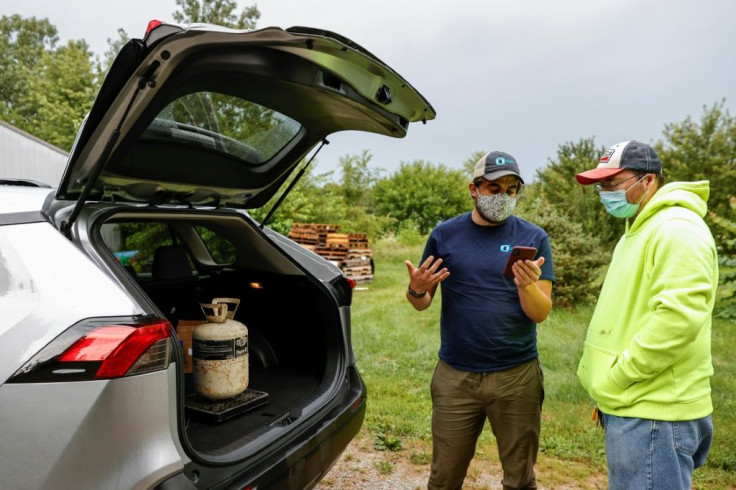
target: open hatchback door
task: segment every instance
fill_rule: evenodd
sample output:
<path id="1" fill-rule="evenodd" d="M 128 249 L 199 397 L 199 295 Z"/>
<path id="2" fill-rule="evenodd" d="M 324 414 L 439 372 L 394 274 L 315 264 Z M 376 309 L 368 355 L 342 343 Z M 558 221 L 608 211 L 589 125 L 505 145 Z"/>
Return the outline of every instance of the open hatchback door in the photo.
<path id="1" fill-rule="evenodd" d="M 270 28 L 248 32 L 203 25 L 185 28 L 152 22 L 144 39 L 128 42 L 115 61 L 73 147 L 68 165 L 57 194 L 58 199 L 133 201 L 137 202 L 202 204 L 255 209 L 267 202 L 306 153 L 330 133 L 345 130 L 359 130 L 403 138 L 411 122 L 432 120 L 436 115 L 432 107 L 408 82 L 366 50 L 338 34 L 302 27 L 286 29 Z"/>

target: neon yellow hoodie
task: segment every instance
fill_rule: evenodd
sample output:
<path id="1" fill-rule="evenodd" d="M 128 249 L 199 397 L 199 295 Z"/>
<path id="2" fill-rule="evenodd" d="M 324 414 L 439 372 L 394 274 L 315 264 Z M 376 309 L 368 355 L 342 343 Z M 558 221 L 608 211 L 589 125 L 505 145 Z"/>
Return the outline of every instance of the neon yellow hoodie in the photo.
<path id="1" fill-rule="evenodd" d="M 581 383 L 603 412 L 618 416 L 672 421 L 697 419 L 712 413 L 710 378 L 713 373 L 711 354 L 711 320 L 718 280 L 717 252 L 712 236 L 703 219 L 709 194 L 709 181 L 668 183 L 656 192 L 631 224 L 627 219 L 625 232 L 616 246 L 608 272 L 587 333 L 583 354 L 576 372 Z"/>

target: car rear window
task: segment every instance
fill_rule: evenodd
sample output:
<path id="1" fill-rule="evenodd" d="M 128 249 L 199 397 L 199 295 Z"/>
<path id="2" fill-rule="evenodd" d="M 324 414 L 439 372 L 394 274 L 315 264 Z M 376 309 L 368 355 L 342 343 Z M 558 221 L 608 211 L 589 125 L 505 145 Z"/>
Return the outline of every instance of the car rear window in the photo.
<path id="1" fill-rule="evenodd" d="M 142 140 L 169 144 L 173 143 L 222 152 L 253 165 L 258 165 L 266 162 L 289 143 L 300 132 L 301 124 L 285 115 L 250 101 L 225 94 L 210 92 L 198 92 L 185 95 L 169 103 L 156 117 L 141 136 Z"/>
<path id="2" fill-rule="evenodd" d="M 104 242 L 121 265 L 138 274 L 151 274 L 153 259 L 155 251 L 158 247 L 172 245 L 172 235 L 168 228 L 165 224 L 154 222 L 121 222 L 112 224 L 104 224 L 101 229 L 101 234 Z"/>
<path id="3" fill-rule="evenodd" d="M 200 236 L 208 249 L 214 261 L 218 264 L 231 264 L 236 261 L 237 256 L 236 249 L 232 242 L 226 239 L 209 228 L 205 226 L 195 226 L 196 231 Z"/>
<path id="4" fill-rule="evenodd" d="M 153 221 L 132 221 L 126 222 L 105 223 L 100 230 L 104 243 L 116 258 L 119 263 L 136 274 L 151 274 L 153 261 L 156 250 L 161 247 L 180 244 L 181 240 L 167 224 Z M 235 245 L 218 233 L 204 225 L 195 225 L 194 228 L 209 252 L 210 256 L 199 258 L 205 262 L 213 262 L 220 265 L 233 264 L 238 256 Z M 188 256 L 190 268 L 195 271 L 192 257 Z"/>

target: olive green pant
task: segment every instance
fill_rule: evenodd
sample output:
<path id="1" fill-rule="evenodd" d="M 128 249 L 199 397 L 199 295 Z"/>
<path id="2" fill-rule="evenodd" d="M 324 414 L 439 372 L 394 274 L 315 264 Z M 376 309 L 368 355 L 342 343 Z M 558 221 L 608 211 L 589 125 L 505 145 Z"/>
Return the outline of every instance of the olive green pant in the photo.
<path id="1" fill-rule="evenodd" d="M 505 371 L 478 373 L 457 370 L 440 360 L 436 367 L 431 386 L 433 409 L 432 419 L 433 453 L 428 490 L 450 490 L 461 489 L 469 465 L 474 455 L 477 441 L 487 417 L 496 440 L 503 471 L 503 489 L 536 489 L 536 483 L 534 470 L 539 444 L 541 409 L 544 396 L 542 370 L 536 359 L 513 367 Z"/>

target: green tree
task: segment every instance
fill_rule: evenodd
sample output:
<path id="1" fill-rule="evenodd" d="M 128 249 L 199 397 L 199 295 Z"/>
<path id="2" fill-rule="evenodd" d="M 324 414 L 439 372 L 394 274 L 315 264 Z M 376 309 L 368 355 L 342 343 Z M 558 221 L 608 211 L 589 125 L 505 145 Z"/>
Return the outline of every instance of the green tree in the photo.
<path id="1" fill-rule="evenodd" d="M 327 186 L 334 189 L 335 192 L 341 194 L 348 205 L 353 206 L 369 207 L 370 194 L 373 187 L 380 177 L 382 170 L 377 168 L 370 168 L 370 162 L 373 157 L 369 150 L 364 150 L 360 155 L 346 155 L 340 158 L 340 177 L 338 182 Z"/>
<path id="2" fill-rule="evenodd" d="M 725 107 L 725 99 L 709 108 L 704 106 L 700 120 L 695 120 L 689 116 L 684 121 L 666 124 L 664 132 L 664 141 L 657 143 L 656 148 L 664 166 L 664 171 L 668 181 L 687 181 L 710 180 L 710 196 L 708 202 L 710 212 L 706 217 L 717 244 L 721 266 L 719 298 L 716 307 L 719 315 L 730 318 L 736 318 L 736 272 L 736 229 L 734 217 L 734 206 L 736 206 L 736 120 Z"/>
<path id="3" fill-rule="evenodd" d="M 1 16 L 0 21 L 0 117 L 5 120 L 17 125 L 19 107 L 23 101 L 29 98 L 30 83 L 36 77 L 46 53 L 54 50 L 58 40 L 57 29 L 46 19 L 24 18 L 16 14 L 11 16 Z"/>
<path id="4" fill-rule="evenodd" d="M 367 185 L 369 190 L 373 177 L 368 177 L 355 169 L 370 161 L 371 155 L 364 151 L 362 155 L 354 155 L 341 158 L 341 173 L 336 180 L 333 172 L 314 174 L 314 167 L 310 166 L 277 210 L 269 220 L 268 227 L 286 235 L 294 223 L 323 223 L 340 225 L 343 232 L 365 233 L 371 241 L 384 234 L 391 224 L 391 219 L 370 213 L 363 202 L 357 202 L 354 195 L 346 192 L 345 188 Z M 256 220 L 262 221 L 281 194 L 277 193 L 264 207 L 249 212 Z M 369 175 L 374 171 L 364 167 Z M 282 192 L 288 187 L 288 181 L 282 188 Z M 297 170 L 291 178 L 296 178 Z M 357 177 L 357 181 L 349 180 Z M 365 199 L 361 195 L 359 200 Z M 351 201 L 348 196 L 355 199 Z"/>
<path id="5" fill-rule="evenodd" d="M 84 40 L 72 41 L 53 51 L 44 53 L 35 77 L 29 82 L 29 92 L 22 100 L 17 121 L 19 126 L 48 142 L 66 150 L 70 150 L 77 131 L 86 114 L 90 109 L 96 95 L 94 70 L 92 54 Z"/>
<path id="6" fill-rule="evenodd" d="M 484 156 L 484 155 L 489 152 L 485 151 L 479 150 L 472 153 L 462 164 L 462 168 L 467 174 L 469 179 L 471 179 L 476 164 L 480 158 Z"/>
<path id="7" fill-rule="evenodd" d="M 600 289 L 603 269 L 608 264 L 614 242 L 623 232 L 623 222 L 607 214 L 599 202 L 597 193 L 592 187 L 579 185 L 575 179 L 575 175 L 594 166 L 604 151 L 604 147 L 597 147 L 593 138 L 585 138 L 578 141 L 561 144 L 554 159 L 549 159 L 548 165 L 536 172 L 536 181 L 526 186 L 520 198 L 517 214 L 545 229 L 550 237 L 557 281 L 555 285 L 553 299 L 555 305 L 572 309 L 577 305 L 594 303 Z"/>
<path id="8" fill-rule="evenodd" d="M 606 213 L 599 201 L 598 196 L 592 186 L 581 186 L 575 179 L 576 174 L 594 167 L 598 161 L 605 148 L 596 146 L 593 137 L 581 139 L 577 142 L 567 142 L 558 146 L 556 158 L 549 160 L 547 166 L 536 171 L 536 182 L 528 186 L 525 191 L 527 195 L 520 204 L 522 208 L 533 203 L 535 198 L 543 193 L 547 202 L 556 208 L 557 212 L 566 217 L 581 224 L 582 232 L 596 237 L 603 243 L 611 244 L 621 236 L 624 226 L 623 221 L 615 218 Z"/>
<path id="9" fill-rule="evenodd" d="M 371 167 L 372 154 L 366 149 L 360 154 L 343 156 L 340 160 L 339 177 L 336 182 L 329 183 L 325 186 L 325 190 L 333 193 L 341 198 L 344 203 L 345 221 L 335 221 L 342 224 L 343 231 L 357 233 L 366 233 L 370 240 L 374 240 L 384 235 L 391 226 L 392 218 L 372 213 L 372 195 L 373 189 L 383 170 Z"/>
<path id="10" fill-rule="evenodd" d="M 155 249 L 159 246 L 172 244 L 172 236 L 167 226 L 159 223 L 140 223 L 130 222 L 128 223 L 121 223 L 117 225 L 121 240 L 124 245 L 125 250 L 135 250 L 138 252 L 132 264 L 137 273 L 146 272 L 151 272 L 151 270 Z"/>
<path id="11" fill-rule="evenodd" d="M 720 278 L 722 285 L 716 307 L 717 315 L 736 321 L 736 196 L 731 196 L 728 201 L 729 212 L 725 215 L 719 215 L 713 212 L 709 213 L 713 226 L 713 232 L 718 247 L 719 259 L 721 265 Z"/>
<path id="12" fill-rule="evenodd" d="M 98 62 L 96 66 L 97 72 L 97 77 L 100 83 L 101 84 L 113 63 L 116 57 L 125 44 L 126 44 L 130 41 L 130 37 L 124 29 L 118 27 L 117 34 L 117 38 L 108 38 L 107 41 L 108 47 L 103 56 L 102 61 Z"/>
<path id="13" fill-rule="evenodd" d="M 415 161 L 411 163 L 402 162 L 398 170 L 390 176 L 379 179 L 374 186 L 373 197 L 373 213 L 393 219 L 392 231 L 398 230 L 398 222 L 411 221 L 417 224 L 420 233 L 427 233 L 439 223 L 468 210 L 472 207 L 468 189 L 469 177 L 464 170 L 450 169 L 441 164 L 436 165 L 423 161 Z"/>
<path id="14" fill-rule="evenodd" d="M 241 29 L 250 30 L 255 29 L 257 22 L 261 15 L 256 5 L 248 6 L 243 9 L 239 14 L 235 12 L 238 6 L 236 0 L 176 0 L 176 4 L 179 9 L 173 13 L 173 17 L 176 22 L 185 24 L 198 23 L 209 23 L 237 29 Z"/>
<path id="15" fill-rule="evenodd" d="M 93 69 L 93 58 L 88 46 L 83 40 L 72 40 L 62 47 L 57 47 L 58 38 L 56 29 L 47 19 L 25 18 L 18 15 L 0 17 L 0 118 L 48 142 L 68 150 L 71 146 L 78 127 L 93 101 L 95 90 L 95 77 Z"/>
<path id="16" fill-rule="evenodd" d="M 711 192 L 709 200 L 709 208 L 722 216 L 726 216 L 730 213 L 729 196 L 736 193 L 736 120 L 724 107 L 726 101 L 721 101 L 710 108 L 704 107 L 704 112 L 699 121 L 695 121 L 689 116 L 682 122 L 666 124 L 664 132 L 664 141 L 657 144 L 656 148 L 664 166 L 664 172 L 669 181 L 683 181 L 710 180 Z"/>
<path id="17" fill-rule="evenodd" d="M 602 246 L 598 237 L 584 230 L 581 222 L 570 218 L 564 206 L 556 206 L 549 199 L 543 190 L 538 196 L 532 199 L 528 206 L 518 212 L 520 216 L 540 226 L 548 233 L 552 250 L 556 283 L 553 289 L 553 303 L 555 307 L 563 307 L 573 310 L 576 306 L 595 303 L 602 284 L 602 271 L 610 261 L 611 253 L 608 249 Z"/>

